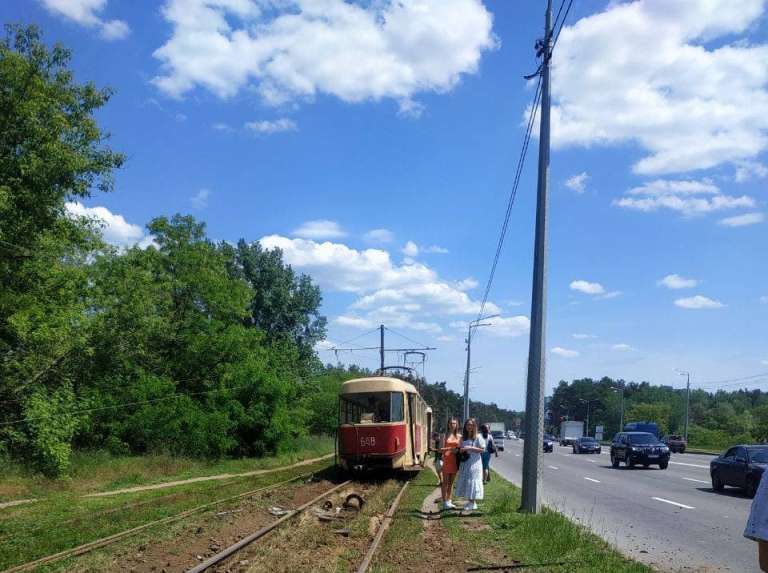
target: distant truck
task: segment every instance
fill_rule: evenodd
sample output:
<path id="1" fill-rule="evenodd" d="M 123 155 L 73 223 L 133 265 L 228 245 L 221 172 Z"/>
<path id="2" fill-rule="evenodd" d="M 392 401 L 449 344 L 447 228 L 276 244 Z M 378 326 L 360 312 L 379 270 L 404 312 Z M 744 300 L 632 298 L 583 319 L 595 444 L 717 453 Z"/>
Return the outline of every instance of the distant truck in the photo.
<path id="1" fill-rule="evenodd" d="M 659 438 L 659 430 L 658 425 L 654 422 L 641 421 L 637 422 L 633 422 L 625 424 L 624 431 L 627 432 L 644 432 L 653 434 L 657 438 Z"/>
<path id="2" fill-rule="evenodd" d="M 560 446 L 571 446 L 578 441 L 579 438 L 583 437 L 584 433 L 584 421 L 562 421 L 560 427 Z"/>
<path id="3" fill-rule="evenodd" d="M 485 424 L 487 425 L 491 433 L 496 432 L 501 432 L 506 434 L 506 430 L 504 422 L 486 422 Z"/>

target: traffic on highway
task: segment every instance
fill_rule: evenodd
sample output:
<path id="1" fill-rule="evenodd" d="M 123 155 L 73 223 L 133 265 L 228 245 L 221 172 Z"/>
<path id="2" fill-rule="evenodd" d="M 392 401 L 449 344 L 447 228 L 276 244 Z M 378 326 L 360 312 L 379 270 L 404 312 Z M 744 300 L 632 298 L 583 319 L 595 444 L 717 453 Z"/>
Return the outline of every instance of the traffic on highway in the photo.
<path id="1" fill-rule="evenodd" d="M 743 537 L 754 491 L 744 486 L 745 481 L 739 481 L 737 466 L 746 474 L 768 459 L 768 447 L 730 448 L 722 456 L 672 453 L 668 447 L 651 434 L 643 436 L 641 432 L 619 432 L 613 439 L 610 447 L 595 448 L 589 455 L 581 444 L 584 437 L 569 437 L 570 445 L 563 446 L 554 441 L 550 454 L 546 448 L 541 463 L 543 478 L 543 500 L 545 504 L 586 526 L 628 555 L 661 571 L 759 572 L 754 543 Z M 505 454 L 494 461 L 494 469 L 513 483 L 521 484 L 524 440 L 510 440 Z M 742 456 L 748 456 L 748 463 L 741 462 Z"/>

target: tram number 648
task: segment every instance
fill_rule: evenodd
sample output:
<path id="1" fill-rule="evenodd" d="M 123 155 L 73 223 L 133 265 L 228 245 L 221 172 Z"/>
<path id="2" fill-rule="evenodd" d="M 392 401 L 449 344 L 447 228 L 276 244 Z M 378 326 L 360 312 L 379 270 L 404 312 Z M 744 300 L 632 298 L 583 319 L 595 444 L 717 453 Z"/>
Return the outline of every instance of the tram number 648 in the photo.
<path id="1" fill-rule="evenodd" d="M 363 447 L 375 447 L 376 443 L 375 437 L 373 436 L 365 436 L 360 438 L 360 446 Z"/>

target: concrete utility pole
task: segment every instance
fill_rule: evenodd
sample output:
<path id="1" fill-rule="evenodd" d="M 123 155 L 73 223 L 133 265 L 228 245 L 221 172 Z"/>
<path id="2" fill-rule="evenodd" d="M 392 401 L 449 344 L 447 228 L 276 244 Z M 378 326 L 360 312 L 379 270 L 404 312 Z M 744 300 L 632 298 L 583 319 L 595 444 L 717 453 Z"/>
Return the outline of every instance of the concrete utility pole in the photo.
<path id="1" fill-rule="evenodd" d="M 677 371 L 679 375 L 684 375 L 687 377 L 686 390 L 686 405 L 685 416 L 684 433 L 684 437 L 687 443 L 688 438 L 689 418 L 690 396 L 690 372 L 678 370 Z"/>
<path id="2" fill-rule="evenodd" d="M 384 331 L 385 327 L 382 323 L 380 326 L 380 369 L 383 376 L 385 365 L 385 356 L 384 335 Z"/>
<path id="3" fill-rule="evenodd" d="M 492 323 L 482 323 L 482 321 L 500 316 L 497 314 L 478 318 L 469 323 L 467 337 L 465 341 L 467 345 L 467 358 L 464 382 L 463 420 L 466 421 L 469 417 L 469 408 L 470 404 L 469 397 L 469 385 L 471 358 L 471 342 L 473 329 L 485 326 L 492 326 Z"/>
<path id="4" fill-rule="evenodd" d="M 550 149 L 550 61 L 552 46 L 552 0 L 547 0 L 544 36 L 541 47 L 542 53 L 541 76 L 542 85 L 536 221 L 529 352 L 526 399 L 525 432 L 523 461 L 521 510 L 538 514 L 541 509 L 541 461 L 540 454 L 543 435 L 543 404 L 545 381 L 545 335 L 547 268 L 547 217 Z"/>

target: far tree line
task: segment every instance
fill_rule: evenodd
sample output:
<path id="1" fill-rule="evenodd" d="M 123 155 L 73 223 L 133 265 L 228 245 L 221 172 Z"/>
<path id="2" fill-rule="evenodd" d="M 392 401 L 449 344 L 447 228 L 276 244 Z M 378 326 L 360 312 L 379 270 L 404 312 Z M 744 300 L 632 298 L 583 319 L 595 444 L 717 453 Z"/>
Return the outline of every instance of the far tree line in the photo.
<path id="1" fill-rule="evenodd" d="M 657 423 L 662 434 L 682 434 L 685 428 L 686 390 L 662 385 L 653 385 L 648 382 L 629 382 L 605 377 L 598 380 L 587 378 L 575 380 L 571 382 L 561 381 L 554 391 L 549 406 L 551 424 L 554 431 L 561 419 L 587 421 L 587 399 L 589 403 L 590 434 L 594 434 L 595 425 L 603 425 L 607 438 L 619 431 L 621 412 L 621 393 L 624 393 L 624 422 L 641 421 L 652 421 Z M 724 448 L 735 443 L 761 442 L 768 439 L 768 393 L 759 389 L 718 390 L 711 392 L 701 389 L 692 389 L 690 395 L 689 424 L 689 441 L 692 446 Z"/>

